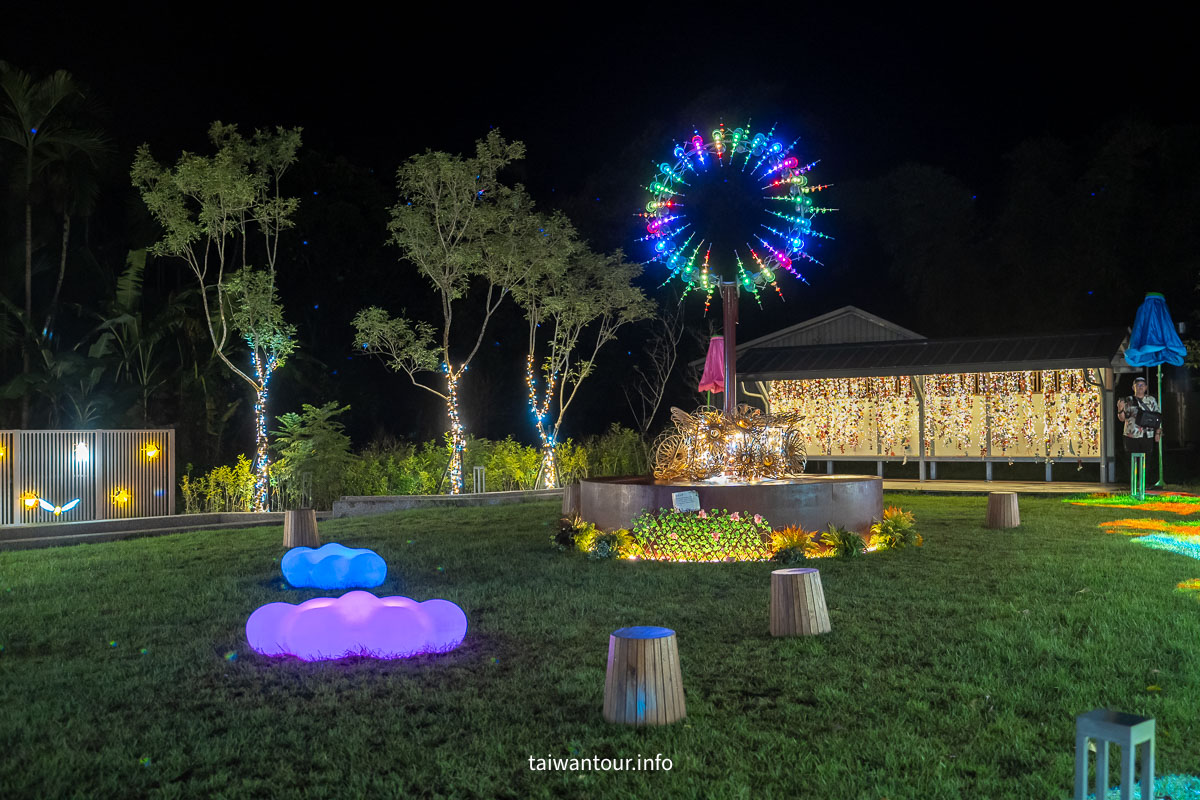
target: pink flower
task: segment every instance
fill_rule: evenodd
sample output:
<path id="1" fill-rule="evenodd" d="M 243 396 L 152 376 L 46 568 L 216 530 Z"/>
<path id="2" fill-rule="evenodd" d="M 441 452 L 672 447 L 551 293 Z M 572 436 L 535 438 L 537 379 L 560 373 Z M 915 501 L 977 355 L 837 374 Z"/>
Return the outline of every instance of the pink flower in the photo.
<path id="1" fill-rule="evenodd" d="M 740 521 L 740 512 L 735 512 L 729 516 L 732 521 Z"/>
<path id="2" fill-rule="evenodd" d="M 698 517 L 701 518 L 707 518 L 707 516 L 706 512 L 702 509 L 701 508 L 698 512 Z"/>
<path id="3" fill-rule="evenodd" d="M 712 536 L 714 542 L 718 541 L 720 535 L 719 531 L 713 533 Z"/>
<path id="4" fill-rule="evenodd" d="M 668 537 L 672 539 L 678 539 L 678 534 L 674 532 L 668 533 Z"/>

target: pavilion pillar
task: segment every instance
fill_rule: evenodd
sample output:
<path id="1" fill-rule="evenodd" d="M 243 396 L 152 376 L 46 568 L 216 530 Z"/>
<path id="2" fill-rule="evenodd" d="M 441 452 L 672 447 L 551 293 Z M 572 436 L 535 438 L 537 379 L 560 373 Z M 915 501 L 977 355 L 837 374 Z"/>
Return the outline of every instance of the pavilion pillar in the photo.
<path id="1" fill-rule="evenodd" d="M 731 418 L 735 411 L 737 403 L 736 372 L 737 282 L 722 282 L 720 286 L 723 314 L 724 372 L 724 401 L 723 412 Z"/>

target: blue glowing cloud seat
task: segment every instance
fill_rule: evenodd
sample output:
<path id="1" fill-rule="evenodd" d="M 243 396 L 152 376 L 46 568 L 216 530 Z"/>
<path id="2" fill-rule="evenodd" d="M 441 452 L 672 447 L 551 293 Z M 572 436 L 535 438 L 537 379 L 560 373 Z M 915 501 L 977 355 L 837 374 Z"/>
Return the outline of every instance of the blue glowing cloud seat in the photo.
<path id="1" fill-rule="evenodd" d="M 369 588 L 381 585 L 386 578 L 387 568 L 385 561 L 372 550 L 348 548 L 336 543 L 329 543 L 315 550 L 308 547 L 291 548 L 282 558 L 281 569 L 286 580 L 294 587 L 311 587 L 325 589 Z"/>
<path id="2" fill-rule="evenodd" d="M 448 652 L 462 643 L 467 627 L 466 615 L 455 603 L 440 599 L 432 599 L 420 603 L 403 596 L 378 597 L 366 591 L 352 591 L 338 598 L 320 597 L 297 605 L 279 602 L 261 606 L 252 613 L 246 624 L 246 637 L 252 649 L 267 656 L 294 656 L 307 661 L 332 660 L 352 656 L 365 656 L 382 659 L 404 658 L 426 653 Z"/>

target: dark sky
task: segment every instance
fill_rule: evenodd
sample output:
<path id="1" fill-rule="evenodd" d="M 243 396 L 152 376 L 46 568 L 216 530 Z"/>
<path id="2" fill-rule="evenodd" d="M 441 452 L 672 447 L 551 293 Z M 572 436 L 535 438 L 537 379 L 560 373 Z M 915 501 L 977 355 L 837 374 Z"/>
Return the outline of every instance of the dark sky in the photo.
<path id="1" fill-rule="evenodd" d="M 756 126 L 775 123 L 802 138 L 799 155 L 822 159 L 818 181 L 870 180 L 909 160 L 937 165 L 980 192 L 999 182 L 1010 150 L 1026 139 L 1049 136 L 1082 146 L 1114 121 L 1136 117 L 1162 126 L 1198 122 L 1195 68 L 1187 25 L 1180 18 L 1100 17 L 1054 19 L 1041 10 L 958 7 L 949 15 L 888 14 L 851 6 L 841 11 L 804 3 L 777 7 L 726 4 L 713 14 L 686 6 L 565 5 L 544 13 L 509 4 L 481 15 L 467 4 L 445 4 L 430 17 L 430 4 L 402 4 L 389 11 L 369 12 L 360 4 L 323 4 L 319 14 L 292 8 L 271 13 L 197 5 L 157 5 L 140 14 L 7 11 L 0 33 L 0 58 L 38 75 L 65 67 L 103 102 L 123 160 L 145 141 L 160 160 L 172 161 L 182 149 L 203 150 L 210 121 L 236 122 L 244 128 L 302 125 L 306 149 L 342 156 L 389 176 L 403 158 L 427 148 L 463 152 L 492 127 L 527 144 L 528 157 L 516 172 L 543 207 L 562 207 L 602 248 L 631 247 L 632 229 L 622 228 L 638 186 L 629 177 L 665 158 L 674 139 L 752 116 Z M 746 337 L 841 306 L 846 299 L 790 287 L 787 308 L 758 317 L 742 312 Z M 886 317 L 886 298 L 873 299 L 862 286 L 850 300 Z"/>
<path id="2" fill-rule="evenodd" d="M 938 163 L 968 179 L 1000 170 L 1004 153 L 1023 139 L 1047 134 L 1070 139 L 1086 135 L 1104 121 L 1132 113 L 1163 124 L 1197 119 L 1194 68 L 1182 19 L 1097 18 L 1055 22 L 1042 13 L 976 10 L 955 15 L 880 17 L 856 8 L 842 12 L 791 5 L 771 11 L 726 10 L 713 15 L 598 4 L 576 8 L 584 17 L 518 11 L 482 16 L 457 3 L 440 19 L 399 11 L 369 13 L 352 3 L 341 19 L 325 4 L 321 13 L 212 11 L 206 6 L 188 6 L 188 18 L 168 18 L 164 6 L 140 15 L 7 12 L 0 56 L 35 73 L 62 66 L 92 86 L 111 108 L 115 132 L 126 146 L 146 140 L 163 153 L 201 144 L 205 125 L 215 119 L 255 125 L 303 125 L 308 146 L 348 154 L 389 170 L 406 155 L 428 147 L 460 151 L 493 125 L 529 144 L 528 170 L 544 188 L 571 188 L 610 165 L 627 143 L 650 133 L 668 139 L 723 114 L 731 120 L 742 106 L 759 119 L 796 121 L 842 180 L 870 176 L 905 159 Z"/>

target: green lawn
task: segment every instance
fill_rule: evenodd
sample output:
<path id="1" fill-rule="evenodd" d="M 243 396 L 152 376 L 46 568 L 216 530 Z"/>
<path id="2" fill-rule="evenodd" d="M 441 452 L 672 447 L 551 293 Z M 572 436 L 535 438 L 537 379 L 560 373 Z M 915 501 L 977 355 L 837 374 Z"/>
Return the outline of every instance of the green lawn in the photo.
<path id="1" fill-rule="evenodd" d="M 471 624 L 464 645 L 450 654 L 400 662 L 307 663 L 259 658 L 244 644 L 244 620 L 259 604 L 321 595 L 282 588 L 280 528 L 183 535 L 0 554 L 0 797 L 353 797 L 357 796 L 918 798 L 1066 798 L 1072 784 L 1074 715 L 1101 705 L 1157 717 L 1157 773 L 1200 774 L 1200 602 L 1174 585 L 1200 575 L 1200 562 L 1098 532 L 1099 521 L 1140 515 L 1137 511 L 1063 505 L 1058 499 L 1022 497 L 1020 530 L 983 530 L 983 497 L 892 495 L 886 499 L 915 512 L 925 547 L 849 561 L 818 560 L 834 632 L 820 637 L 775 640 L 766 633 L 770 564 L 666 564 L 601 562 L 550 551 L 546 537 L 557 516 L 553 502 L 485 509 L 435 509 L 322 524 L 322 539 L 375 549 L 389 562 L 389 581 L 375 593 L 452 599 L 464 608 Z M 663 729 L 610 727 L 600 718 L 608 633 L 638 623 L 676 629 L 688 709 L 686 721 Z M 636 758 L 660 754 L 673 761 L 671 772 L 531 772 L 530 756 Z"/>

